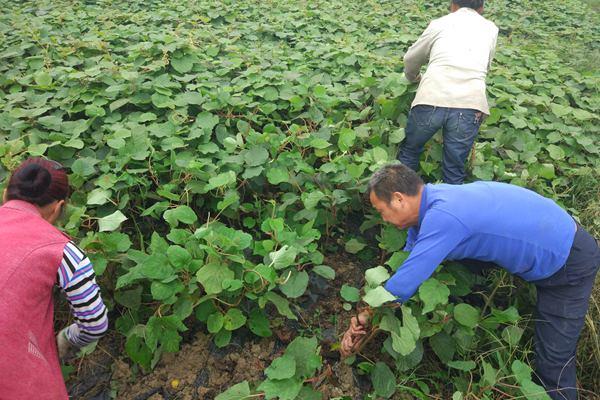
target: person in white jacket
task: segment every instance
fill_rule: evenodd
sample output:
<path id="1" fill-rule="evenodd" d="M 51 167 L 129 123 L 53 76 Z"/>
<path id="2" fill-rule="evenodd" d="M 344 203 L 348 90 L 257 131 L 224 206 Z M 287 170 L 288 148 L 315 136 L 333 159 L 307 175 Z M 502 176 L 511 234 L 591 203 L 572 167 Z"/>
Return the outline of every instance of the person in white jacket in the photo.
<path id="1" fill-rule="evenodd" d="M 450 14 L 432 21 L 420 37 L 409 49 L 404 57 L 405 77 L 412 82 L 419 82 L 417 93 L 412 105 L 405 131 L 406 136 L 399 149 L 398 160 L 418 172 L 420 156 L 426 143 L 439 129 L 443 130 L 444 151 L 443 156 L 443 179 L 445 183 L 461 184 L 465 177 L 465 162 L 479 130 L 484 114 L 489 116 L 489 108 L 486 96 L 486 76 L 494 55 L 498 33 L 497 25 L 482 16 L 484 4 L 484 0 L 452 0 L 450 8 Z M 421 77 L 420 68 L 428 62 L 427 71 Z"/>

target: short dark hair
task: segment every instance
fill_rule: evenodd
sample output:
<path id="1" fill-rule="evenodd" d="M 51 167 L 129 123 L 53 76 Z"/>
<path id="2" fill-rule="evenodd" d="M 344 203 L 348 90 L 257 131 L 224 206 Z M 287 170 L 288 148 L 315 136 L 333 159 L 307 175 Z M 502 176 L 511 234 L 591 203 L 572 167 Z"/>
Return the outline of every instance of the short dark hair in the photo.
<path id="1" fill-rule="evenodd" d="M 452 2 L 462 8 L 462 7 L 471 8 L 475 10 L 476 10 L 484 6 L 484 0 L 452 0 Z"/>
<path id="2" fill-rule="evenodd" d="M 67 174 L 63 166 L 57 162 L 38 157 L 34 157 L 26 160 L 19 166 L 15 170 L 10 177 L 6 190 L 6 196 L 7 200 L 22 200 L 36 205 L 42 207 L 58 200 L 66 200 L 69 196 L 70 192 Z"/>
<path id="3" fill-rule="evenodd" d="M 367 194 L 374 192 L 377 197 L 387 203 L 391 201 L 393 192 L 399 192 L 409 196 L 416 196 L 421 188 L 424 184 L 423 180 L 417 175 L 417 173 L 407 166 L 402 164 L 388 164 L 383 167 L 374 173 L 369 181 Z"/>

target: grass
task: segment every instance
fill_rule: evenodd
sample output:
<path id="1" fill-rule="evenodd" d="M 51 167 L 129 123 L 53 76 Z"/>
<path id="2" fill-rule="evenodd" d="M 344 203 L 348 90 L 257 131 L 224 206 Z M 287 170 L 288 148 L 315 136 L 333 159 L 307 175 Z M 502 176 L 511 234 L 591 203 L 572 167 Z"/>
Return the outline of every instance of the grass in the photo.
<path id="1" fill-rule="evenodd" d="M 590 300 L 590 307 L 586 317 L 585 326 L 582 332 L 578 348 L 578 368 L 581 385 L 586 389 L 594 392 L 600 396 L 600 274 L 596 279 L 596 284 Z M 594 237 L 600 238 L 600 174 L 590 174 L 573 183 L 575 188 L 574 194 L 575 208 L 581 210 L 579 215 L 581 223 Z"/>

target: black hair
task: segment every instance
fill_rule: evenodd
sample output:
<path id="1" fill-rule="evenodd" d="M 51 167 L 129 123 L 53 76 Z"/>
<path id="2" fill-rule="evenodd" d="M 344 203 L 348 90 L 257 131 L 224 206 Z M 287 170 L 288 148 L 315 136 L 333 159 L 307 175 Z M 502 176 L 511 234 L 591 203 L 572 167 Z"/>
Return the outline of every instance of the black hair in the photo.
<path id="1" fill-rule="evenodd" d="M 42 207 L 58 200 L 65 200 L 69 195 L 68 179 L 66 173 L 61 165 L 52 161 L 39 158 L 29 158 L 14 171 L 9 180 L 6 190 L 6 196 L 7 200 L 22 200 L 36 205 Z"/>
<path id="2" fill-rule="evenodd" d="M 398 192 L 410 196 L 416 196 L 421 188 L 424 184 L 423 180 L 419 177 L 415 171 L 403 164 L 388 164 L 377 171 L 373 174 L 369 182 L 368 187 L 367 194 L 374 192 L 377 197 L 387 203 L 391 201 L 393 192 Z"/>
<path id="3" fill-rule="evenodd" d="M 476 10 L 484 6 L 484 0 L 452 0 L 452 2 L 462 8 L 462 7 L 471 8 L 475 10 Z"/>

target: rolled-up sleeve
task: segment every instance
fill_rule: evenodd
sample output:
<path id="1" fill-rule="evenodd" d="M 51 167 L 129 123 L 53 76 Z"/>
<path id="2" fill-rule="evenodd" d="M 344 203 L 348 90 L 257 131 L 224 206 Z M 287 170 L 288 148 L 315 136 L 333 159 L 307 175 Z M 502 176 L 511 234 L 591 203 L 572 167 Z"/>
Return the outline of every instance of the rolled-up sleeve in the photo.
<path id="1" fill-rule="evenodd" d="M 405 302 L 411 298 L 422 283 L 430 277 L 438 266 L 452 251 L 458 245 L 468 236 L 468 229 L 454 216 L 444 211 L 431 209 L 424 218 L 413 248 L 409 256 L 402 265 L 386 283 L 385 287 L 389 292 L 398 297 L 401 302 Z"/>
<path id="2" fill-rule="evenodd" d="M 429 61 L 430 53 L 436 35 L 437 30 L 433 21 L 432 21 L 415 43 L 409 48 L 404 57 L 404 72 L 407 79 L 411 82 L 417 82 L 420 74 L 421 67 Z"/>

